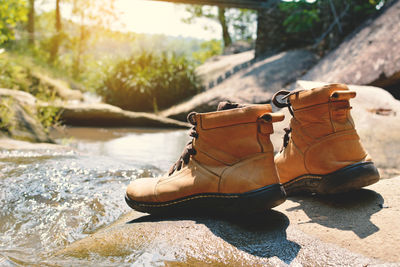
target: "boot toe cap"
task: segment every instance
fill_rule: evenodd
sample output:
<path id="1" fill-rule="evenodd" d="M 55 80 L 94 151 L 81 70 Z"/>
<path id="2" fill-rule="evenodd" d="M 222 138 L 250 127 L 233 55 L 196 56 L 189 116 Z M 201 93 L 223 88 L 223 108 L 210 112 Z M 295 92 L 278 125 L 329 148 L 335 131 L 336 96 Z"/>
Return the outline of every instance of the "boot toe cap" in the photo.
<path id="1" fill-rule="evenodd" d="M 141 202 L 158 202 L 155 193 L 155 189 L 159 178 L 140 178 L 142 179 L 137 179 L 131 182 L 128 186 L 126 192 L 127 197 L 132 200 L 134 201 Z"/>

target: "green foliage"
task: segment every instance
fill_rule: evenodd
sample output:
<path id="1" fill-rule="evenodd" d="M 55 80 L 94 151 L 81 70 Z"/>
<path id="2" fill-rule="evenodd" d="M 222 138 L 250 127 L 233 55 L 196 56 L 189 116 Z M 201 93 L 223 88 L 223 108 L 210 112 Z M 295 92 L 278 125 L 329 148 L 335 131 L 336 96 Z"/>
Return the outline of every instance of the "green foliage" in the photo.
<path id="1" fill-rule="evenodd" d="M 218 14 L 217 9 L 214 7 L 209 6 L 193 5 L 188 5 L 185 10 L 189 13 L 189 17 L 181 19 L 185 23 L 191 24 L 194 23 L 197 18 L 201 18 L 202 17 L 214 20 L 214 21 L 218 21 L 218 17 L 217 19 Z"/>
<path id="2" fill-rule="evenodd" d="M 319 15 L 319 11 L 317 7 L 316 2 L 312 3 L 309 3 L 305 0 L 301 0 L 297 2 L 284 2 L 280 3 L 280 10 L 287 14 L 287 16 L 284 21 L 283 24 L 285 27 L 286 32 L 291 33 L 297 33 L 311 30 L 316 23 L 320 21 Z"/>
<path id="3" fill-rule="evenodd" d="M 9 58 L 9 55 L 3 52 L 0 56 L 0 87 L 5 88 L 26 91 L 30 91 L 31 81 L 32 83 L 30 69 L 24 67 L 18 64 L 13 60 Z"/>
<path id="4" fill-rule="evenodd" d="M 257 11 L 253 10 L 245 9 L 235 9 L 231 8 L 226 12 L 226 16 L 227 22 L 229 26 L 229 30 L 234 41 L 244 40 L 245 41 L 250 41 L 256 38 L 256 31 Z"/>
<path id="5" fill-rule="evenodd" d="M 90 31 L 91 28 L 87 25 L 93 25 L 107 27 L 118 20 L 118 16 L 115 9 L 115 0 L 74 0 L 72 12 L 79 20 L 79 31 L 77 31 L 75 35 L 71 35 L 69 41 L 72 45 L 72 50 L 74 55 L 73 64 L 73 71 L 72 73 L 74 78 L 78 78 L 80 75 L 82 70 L 82 66 L 85 61 L 84 52 L 88 49 L 89 45 L 90 36 L 97 32 L 95 31 Z"/>
<path id="6" fill-rule="evenodd" d="M 19 22 L 27 21 L 27 2 L 24 0 L 0 0 L 0 44 L 1 44 L 10 40 L 15 40 L 15 33 L 14 31 Z"/>
<path id="7" fill-rule="evenodd" d="M 14 113 L 12 107 L 13 103 L 13 99 L 11 98 L 3 98 L 1 99 L 0 100 L 0 131 L 6 132 L 10 133 L 9 132 L 13 130 L 14 126 L 13 120 L 14 116 Z"/>
<path id="8" fill-rule="evenodd" d="M 195 73 L 194 65 L 184 57 L 173 54 L 162 53 L 158 54 L 154 53 L 144 52 L 141 54 L 122 61 L 108 71 L 107 76 L 102 85 L 97 91 L 107 103 L 113 104 L 125 109 L 137 111 L 150 111 L 152 110 L 156 112 L 160 109 L 166 108 L 198 92 L 198 87 L 199 83 Z"/>
<path id="9" fill-rule="evenodd" d="M 4 54 L 0 54 L 0 87 L 5 88 L 25 91 L 30 93 L 39 98 L 45 100 L 51 96 L 52 92 L 51 88 L 49 88 L 38 79 L 33 73 L 30 67 L 19 64 L 17 59 L 11 56 L 7 53 L 2 53 Z"/>
<path id="10" fill-rule="evenodd" d="M 196 5 L 189 5 L 185 8 L 189 15 L 188 17 L 182 19 L 182 21 L 186 23 L 191 24 L 195 22 L 197 18 L 205 18 L 210 19 L 219 23 L 224 27 L 223 23 L 225 23 L 230 35 L 234 41 L 243 40 L 247 41 L 251 40 L 255 38 L 256 32 L 257 11 L 253 10 L 245 9 L 240 9 L 232 8 L 226 9 L 225 16 L 225 22 L 220 20 L 218 13 L 218 9 L 215 7 Z"/>
<path id="11" fill-rule="evenodd" d="M 279 9 L 282 15 L 283 29 L 286 33 L 282 41 L 285 48 L 297 47 L 314 44 L 317 41 L 325 40 L 322 44 L 322 50 L 329 50 L 338 45 L 343 38 L 351 32 L 372 14 L 376 13 L 378 9 L 382 7 L 387 2 L 383 0 L 317 0 L 313 2 L 309 2 L 305 0 L 299 0 L 297 1 L 282 1 L 279 5 Z"/>
<path id="12" fill-rule="evenodd" d="M 61 124 L 60 123 L 61 110 L 58 108 L 50 105 L 48 106 L 37 106 L 37 111 L 36 116 L 38 120 L 42 125 L 44 128 L 44 132 L 48 133 L 51 127 Z"/>
<path id="13" fill-rule="evenodd" d="M 0 54 L 0 87 L 28 92 L 35 96 L 38 99 L 43 101 L 52 102 L 57 99 L 53 88 L 41 80 L 33 74 L 33 70 L 29 67 L 19 64 L 19 60 L 15 57 L 11 56 L 6 53 Z M 36 118 L 44 127 L 47 132 L 49 128 L 59 123 L 60 116 L 60 112 L 59 108 L 53 107 L 51 105 L 47 106 L 42 106 L 38 105 L 35 111 L 30 112 L 32 116 Z M 13 128 L 14 115 L 12 105 L 13 107 L 13 99 L 9 98 L 4 98 L 0 100 L 0 130 L 8 132 Z"/>
<path id="14" fill-rule="evenodd" d="M 200 50 L 197 51 L 192 53 L 193 58 L 201 64 L 203 63 L 209 58 L 216 55 L 220 55 L 222 52 L 222 42 L 219 40 L 209 40 L 211 41 L 206 41 L 201 44 L 200 46 Z"/>
<path id="15" fill-rule="evenodd" d="M 101 84 L 104 79 L 108 69 L 123 59 L 130 57 L 133 54 L 141 53 L 144 49 L 158 53 L 161 51 L 169 51 L 190 58 L 193 52 L 202 50 L 200 47 L 202 40 L 192 38 L 172 37 L 159 34 L 155 35 L 138 34 L 129 32 L 123 32 L 113 31 L 102 27 L 92 26 L 88 26 L 87 29 L 91 33 L 86 41 L 91 48 L 82 52 L 80 59 L 81 61 L 79 75 L 74 78 L 74 72 L 76 55 L 74 51 L 79 30 L 79 25 L 72 21 L 63 20 L 63 29 L 58 56 L 54 62 L 49 62 L 50 54 L 50 48 L 53 45 L 55 32 L 54 27 L 54 11 L 42 13 L 36 16 L 35 24 L 37 35 L 36 42 L 36 46 L 32 47 L 22 40 L 11 42 L 7 45 L 8 51 L 12 51 L 14 56 L 18 55 L 18 58 L 14 57 L 11 63 L 15 65 L 15 61 L 18 60 L 18 65 L 29 65 L 29 68 L 38 69 L 38 72 L 43 72 L 48 73 L 48 76 L 64 80 L 72 87 L 85 91 L 95 91 Z"/>
<path id="16" fill-rule="evenodd" d="M 31 115 L 34 120 L 38 122 L 42 125 L 45 132 L 48 133 L 50 128 L 60 123 L 60 117 L 61 113 L 59 108 L 50 105 L 44 106 L 37 105 L 36 108 L 28 106 L 23 106 L 24 111 Z M 2 97 L 0 100 L 0 132 L 4 132 L 11 135 L 14 129 L 18 128 L 15 110 L 18 103 L 11 97 Z"/>
<path id="17" fill-rule="evenodd" d="M 35 82 L 39 84 L 36 89 L 37 91 L 35 97 L 43 102 L 42 104 L 36 104 L 37 107 L 24 109 L 30 113 L 32 117 L 36 120 L 42 125 L 45 132 L 48 133 L 51 127 L 56 126 L 62 124 L 60 119 L 61 115 L 61 109 L 50 104 L 57 99 L 55 92 L 50 88 L 44 85 L 40 85 L 40 81 L 36 77 Z"/>

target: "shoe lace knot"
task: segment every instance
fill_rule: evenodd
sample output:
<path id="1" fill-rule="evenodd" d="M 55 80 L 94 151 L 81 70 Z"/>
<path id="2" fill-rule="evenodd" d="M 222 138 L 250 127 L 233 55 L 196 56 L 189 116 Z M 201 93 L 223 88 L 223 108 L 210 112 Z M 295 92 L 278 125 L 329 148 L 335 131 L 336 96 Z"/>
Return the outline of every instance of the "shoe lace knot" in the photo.
<path id="1" fill-rule="evenodd" d="M 194 149 L 193 144 L 193 140 L 198 138 L 199 134 L 196 130 L 197 123 L 194 118 L 196 114 L 195 112 L 191 112 L 187 117 L 187 121 L 194 126 L 190 129 L 189 134 L 189 136 L 193 137 L 191 141 L 188 142 L 179 158 L 171 167 L 168 174 L 169 176 L 173 174 L 175 171 L 179 171 L 185 165 L 183 164 L 188 164 L 190 159 L 191 155 L 196 155 L 197 151 Z"/>

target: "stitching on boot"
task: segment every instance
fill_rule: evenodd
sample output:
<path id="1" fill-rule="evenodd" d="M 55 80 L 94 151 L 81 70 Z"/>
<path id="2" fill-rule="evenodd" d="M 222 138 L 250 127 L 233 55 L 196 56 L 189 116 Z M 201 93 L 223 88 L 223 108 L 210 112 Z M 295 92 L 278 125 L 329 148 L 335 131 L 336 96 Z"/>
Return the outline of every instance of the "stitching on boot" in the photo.
<path id="1" fill-rule="evenodd" d="M 305 176 L 301 176 L 294 179 L 284 184 L 284 186 L 287 186 L 292 184 L 301 180 L 307 179 L 311 179 L 320 180 L 322 179 L 322 176 L 310 175 L 303 175 Z"/>
<path id="2" fill-rule="evenodd" d="M 137 205 L 144 207 L 161 207 L 168 206 L 180 203 L 191 200 L 201 198 L 237 198 L 240 196 L 228 196 L 220 195 L 222 196 L 212 195 L 201 195 L 197 196 L 194 196 L 190 198 L 180 200 L 169 203 L 157 204 L 150 204 L 138 203 L 136 202 Z"/>

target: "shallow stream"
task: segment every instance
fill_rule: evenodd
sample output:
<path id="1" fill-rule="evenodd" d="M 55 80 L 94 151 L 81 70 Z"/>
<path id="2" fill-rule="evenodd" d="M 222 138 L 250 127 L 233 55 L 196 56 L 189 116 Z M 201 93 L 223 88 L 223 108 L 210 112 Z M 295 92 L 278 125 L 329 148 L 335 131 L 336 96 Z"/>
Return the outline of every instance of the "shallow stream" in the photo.
<path id="1" fill-rule="evenodd" d="M 130 210 L 124 200 L 125 189 L 131 180 L 139 177 L 156 176 L 168 170 L 171 164 L 176 161 L 189 137 L 186 130 L 111 129 L 87 128 L 68 128 L 54 133 L 57 141 L 74 149 L 70 151 L 34 150 L 0 150 L 0 266 L 30 265 L 35 264 L 42 265 L 53 264 L 47 260 L 52 253 L 108 225 Z M 125 263 L 134 263 L 140 252 L 134 251 L 132 257 L 103 260 L 117 265 Z M 74 262 L 65 262 L 61 265 L 74 265 Z"/>

